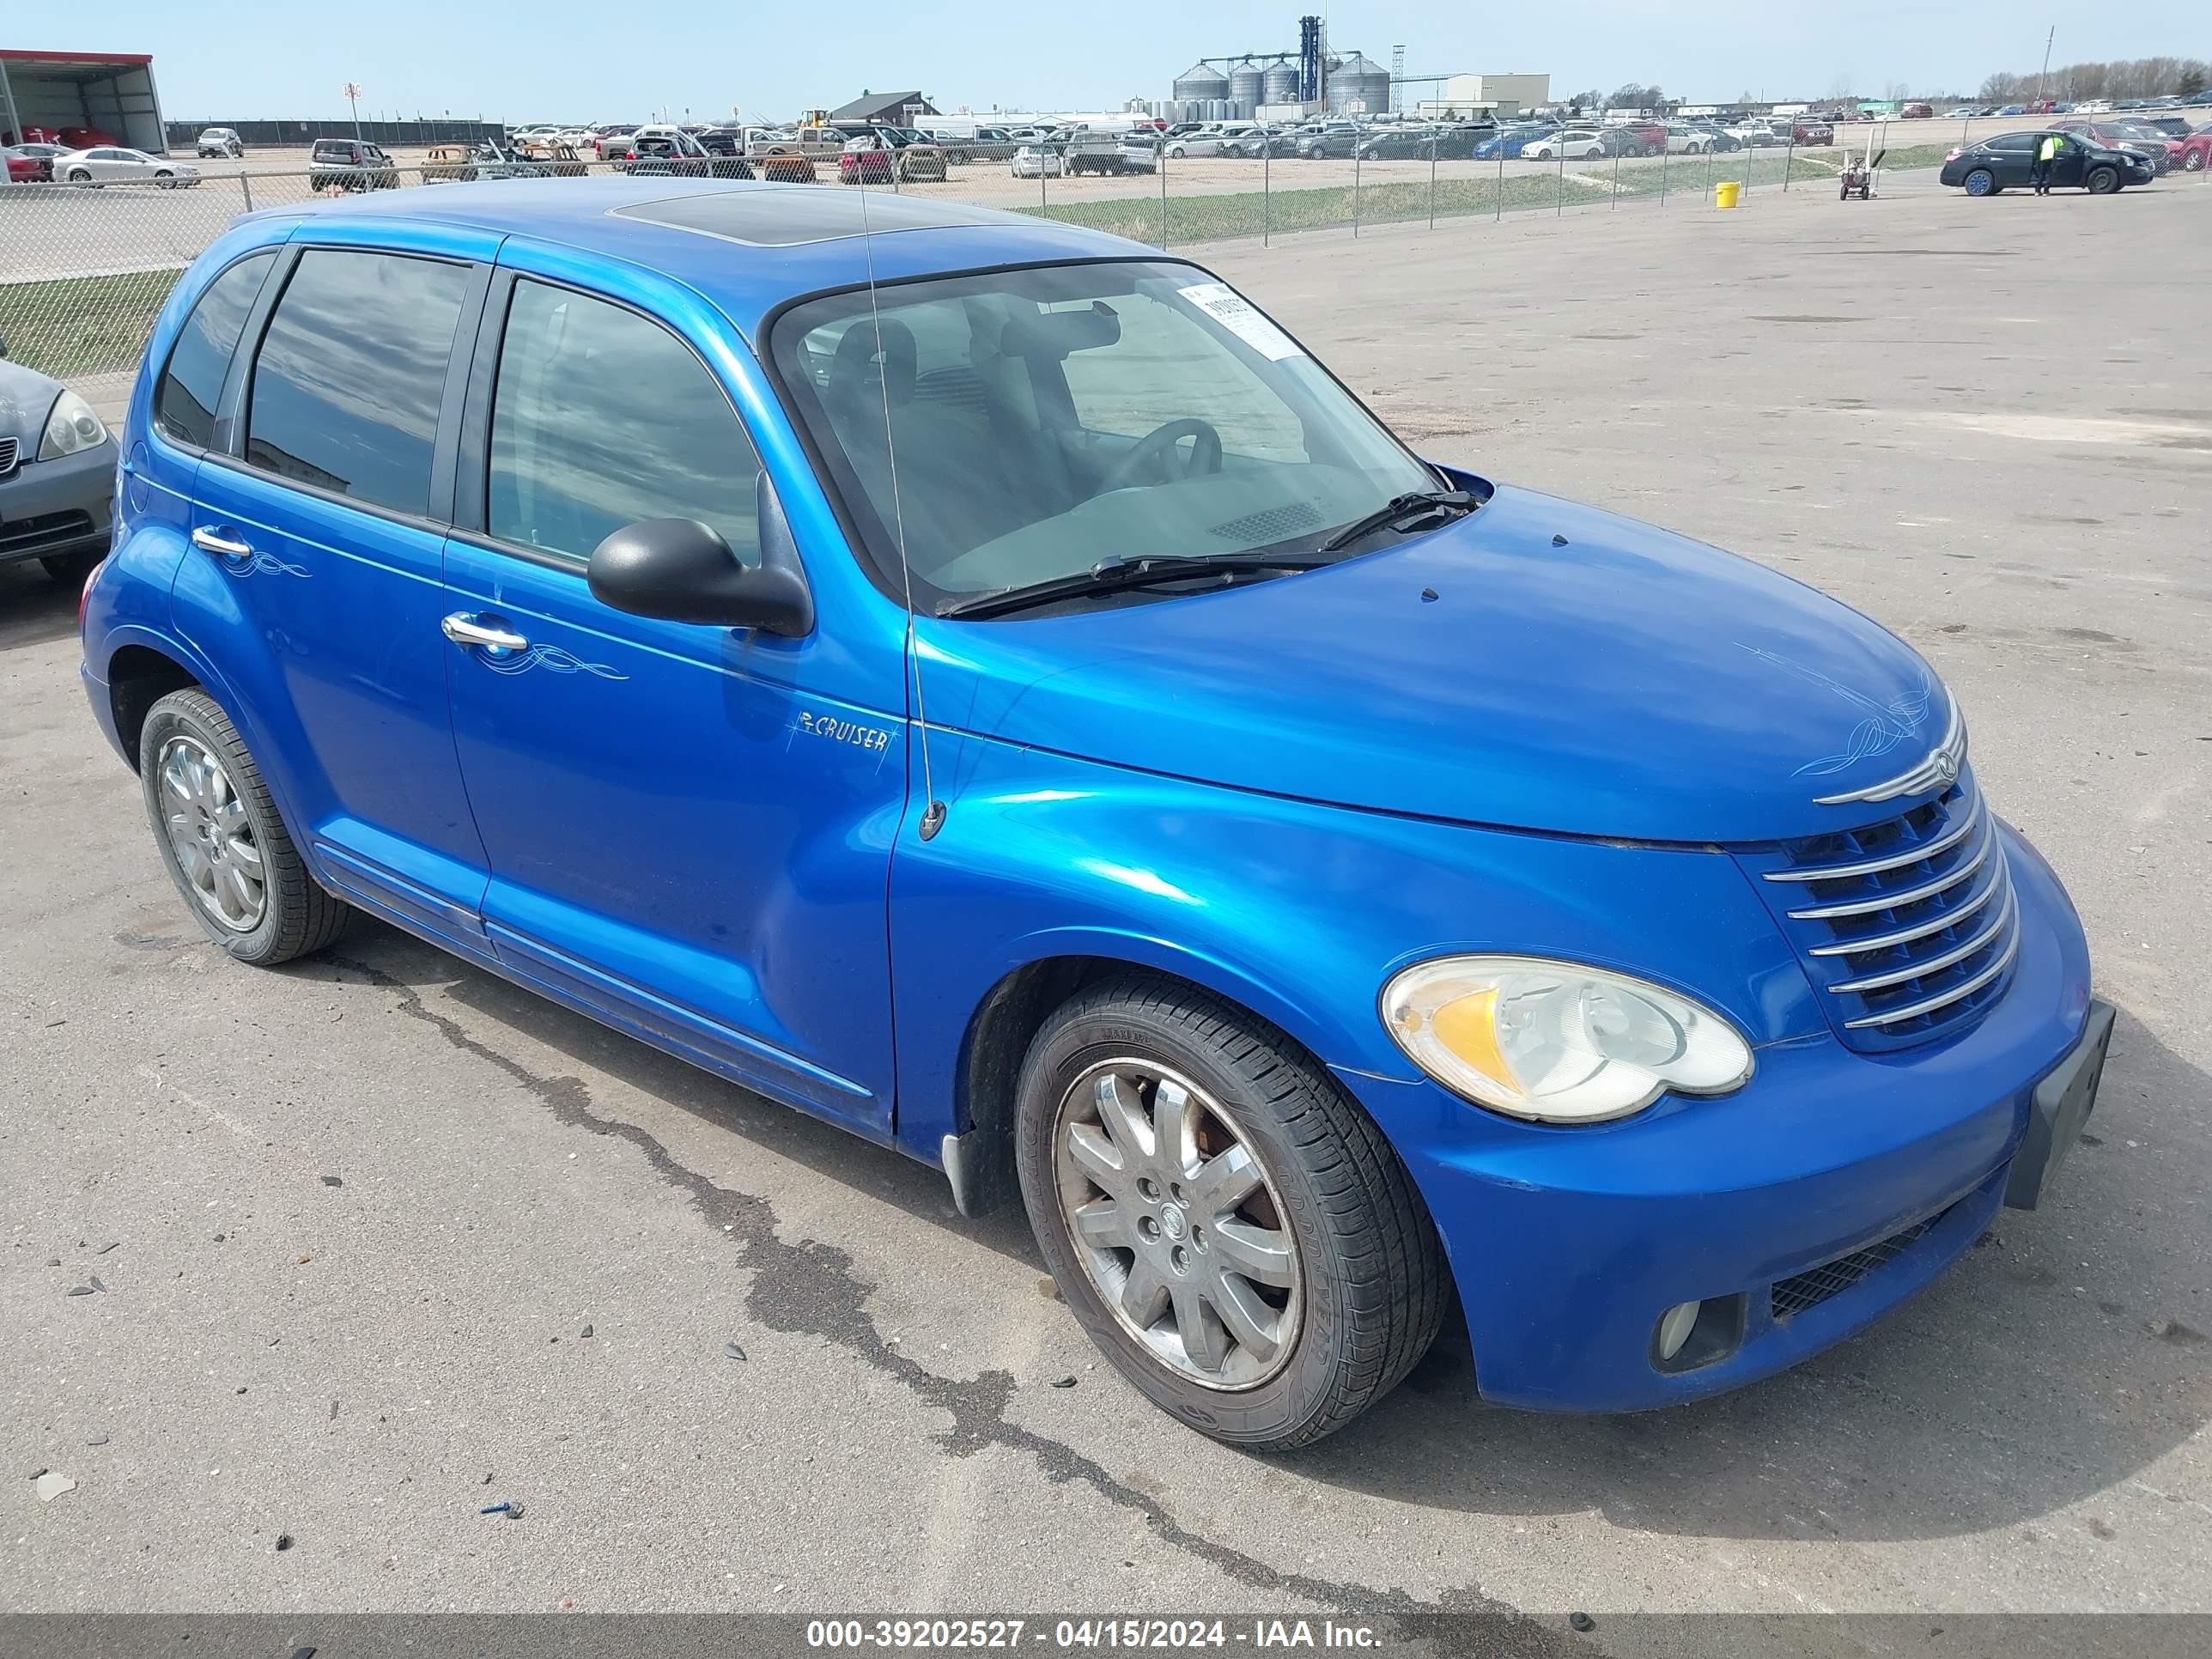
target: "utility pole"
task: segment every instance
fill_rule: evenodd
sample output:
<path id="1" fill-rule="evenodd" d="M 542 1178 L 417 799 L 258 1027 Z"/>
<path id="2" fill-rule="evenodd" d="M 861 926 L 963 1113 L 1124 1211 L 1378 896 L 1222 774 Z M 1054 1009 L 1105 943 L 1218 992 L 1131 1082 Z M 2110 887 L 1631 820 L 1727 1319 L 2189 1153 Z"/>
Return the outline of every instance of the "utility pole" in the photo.
<path id="1" fill-rule="evenodd" d="M 2047 33 L 2045 52 L 2037 82 L 2036 101 L 2040 103 L 2044 99 L 2052 42 L 2055 39 L 2055 23 Z"/>
<path id="2" fill-rule="evenodd" d="M 361 140 L 361 131 L 357 101 L 362 89 L 357 83 L 349 82 L 344 87 L 343 91 L 349 100 L 356 141 Z"/>

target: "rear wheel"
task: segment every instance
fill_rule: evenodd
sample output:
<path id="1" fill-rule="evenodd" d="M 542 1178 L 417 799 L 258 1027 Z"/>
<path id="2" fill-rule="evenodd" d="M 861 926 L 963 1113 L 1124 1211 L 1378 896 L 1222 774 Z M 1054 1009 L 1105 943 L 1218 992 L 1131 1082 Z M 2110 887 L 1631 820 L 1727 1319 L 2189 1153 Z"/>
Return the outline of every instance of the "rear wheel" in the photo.
<path id="1" fill-rule="evenodd" d="M 80 167 L 69 170 L 67 176 L 67 182 L 78 185 L 89 185 L 94 183 L 93 177 L 88 170 Z"/>
<path id="2" fill-rule="evenodd" d="M 1986 197 L 1998 193 L 1999 187 L 1994 173 L 1987 168 L 1977 168 L 1970 173 L 1963 182 L 1966 193 L 1972 197 Z"/>
<path id="3" fill-rule="evenodd" d="M 1188 987 L 1137 976 L 1093 987 L 1050 1017 L 1032 1043 L 1019 1080 L 1017 1150 L 1024 1202 L 1044 1255 L 1075 1316 L 1120 1371 L 1145 1395 L 1200 1431 L 1232 1443 L 1288 1448 L 1311 1443 L 1341 1427 L 1390 1390 L 1428 1348 L 1443 1314 L 1446 1272 L 1431 1221 L 1392 1147 L 1330 1077 L 1280 1034 Z"/>
<path id="4" fill-rule="evenodd" d="M 2205 166 L 2205 152 L 2201 149 L 2193 149 L 2186 152 L 2182 163 L 2184 170 L 2191 172 L 2202 171 Z"/>
<path id="5" fill-rule="evenodd" d="M 211 939 L 232 956 L 253 965 L 274 965 L 327 946 L 342 933 L 350 910 L 314 881 L 292 841 L 255 763 L 222 707 L 203 690 L 193 687 L 162 696 L 149 711 L 140 738 L 140 769 L 144 804 L 162 859 L 187 906 Z"/>
<path id="6" fill-rule="evenodd" d="M 2109 194 L 2118 191 L 2121 182 L 2117 170 L 2108 166 L 2100 166 L 2091 170 L 2085 182 L 2087 191 L 2092 194 Z"/>

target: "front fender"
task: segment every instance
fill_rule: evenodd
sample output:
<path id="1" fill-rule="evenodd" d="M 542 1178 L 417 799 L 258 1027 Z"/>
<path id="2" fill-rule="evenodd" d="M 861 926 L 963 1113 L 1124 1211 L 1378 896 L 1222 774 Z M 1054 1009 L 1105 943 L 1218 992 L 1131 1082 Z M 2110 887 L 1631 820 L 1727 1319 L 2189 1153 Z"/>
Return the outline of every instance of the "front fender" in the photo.
<path id="1" fill-rule="evenodd" d="M 898 1141 L 933 1162 L 942 1137 L 969 1128 L 961 1090 L 963 1047 L 978 1009 L 1010 973 L 1054 957 L 1105 957 L 1188 979 L 1273 1023 L 1326 1064 L 1394 1080 L 1419 1076 L 1382 1024 L 1376 999 L 1389 974 L 1413 961 L 1460 951 L 1553 955 L 1633 973 L 1696 996 L 1729 1016 L 1756 1045 L 1826 1030 L 1802 970 L 1731 859 L 1717 853 L 1575 841 L 1361 811 L 1125 769 L 942 730 L 930 733 L 933 765 L 949 811 L 939 834 L 925 842 L 909 826 L 892 861 L 890 928 L 899 1077 Z"/>

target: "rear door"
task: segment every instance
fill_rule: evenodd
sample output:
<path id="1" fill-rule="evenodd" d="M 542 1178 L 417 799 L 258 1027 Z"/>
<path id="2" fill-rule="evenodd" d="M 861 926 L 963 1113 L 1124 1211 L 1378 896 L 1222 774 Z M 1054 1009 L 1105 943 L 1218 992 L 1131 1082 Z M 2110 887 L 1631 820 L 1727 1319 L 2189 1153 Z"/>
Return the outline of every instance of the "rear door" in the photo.
<path id="1" fill-rule="evenodd" d="M 1985 156 L 2001 186 L 2025 186 L 2030 183 L 2036 145 L 2040 142 L 2040 133 L 2011 133 L 1994 137 L 1984 146 Z"/>
<path id="2" fill-rule="evenodd" d="M 470 348 L 497 237 L 368 226 L 378 245 L 295 245 L 278 274 L 229 428 L 202 462 L 193 484 L 192 547 L 174 591 L 179 618 L 231 678 L 234 697 L 263 728 L 254 752 L 277 782 L 295 831 L 325 880 L 365 908 L 467 948 L 482 936 L 476 909 L 486 880 L 483 854 L 462 790 L 447 714 L 441 560 L 452 490 L 450 450 L 465 368 L 451 366 L 454 347 Z"/>
<path id="3" fill-rule="evenodd" d="M 763 467 L 733 398 L 757 410 L 774 403 L 728 325 L 681 289 L 631 274 L 655 315 L 595 288 L 604 271 L 559 253 L 511 246 L 476 346 L 445 602 L 455 638 L 447 647 L 457 748 L 492 873 L 483 914 L 508 970 L 730 1077 L 882 1139 L 891 1131 L 892 1079 L 886 899 L 890 849 L 905 800 L 904 686 L 895 659 L 872 680 L 830 628 L 799 640 L 620 614 L 593 598 L 586 573 L 592 549 L 612 532 L 643 519 L 682 516 L 710 525 L 746 562 L 758 562 Z"/>

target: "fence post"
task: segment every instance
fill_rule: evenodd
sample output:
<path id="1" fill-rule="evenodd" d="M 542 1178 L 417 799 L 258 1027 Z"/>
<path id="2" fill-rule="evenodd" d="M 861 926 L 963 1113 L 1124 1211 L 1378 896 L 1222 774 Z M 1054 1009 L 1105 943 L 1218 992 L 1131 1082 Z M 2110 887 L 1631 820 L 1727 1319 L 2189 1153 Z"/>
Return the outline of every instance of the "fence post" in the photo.
<path id="1" fill-rule="evenodd" d="M 254 207 L 250 182 L 250 175 L 242 171 L 237 175 L 242 189 L 246 211 L 250 213 L 254 210 Z"/>
<path id="2" fill-rule="evenodd" d="M 1558 167 L 1555 182 L 1555 218 L 1563 213 L 1564 190 L 1565 152 L 1564 140 L 1559 142 Z"/>
<path id="3" fill-rule="evenodd" d="M 1504 167 L 1505 158 L 1504 143 L 1501 137 L 1498 155 L 1497 177 L 1494 190 L 1494 223 L 1502 219 Z"/>
<path id="4" fill-rule="evenodd" d="M 1048 207 L 1047 191 L 1047 179 L 1051 163 L 1050 157 L 1055 154 L 1047 143 L 1040 143 L 1037 147 L 1041 210 Z M 1065 165 L 1063 155 L 1061 165 Z"/>
<path id="5" fill-rule="evenodd" d="M 1273 136 L 1263 128 L 1261 134 L 1263 158 L 1263 246 L 1271 246 L 1272 217 L 1271 172 Z"/>
<path id="6" fill-rule="evenodd" d="M 1352 234 L 1355 239 L 1358 236 L 1360 226 L 1361 161 L 1359 140 L 1355 134 L 1354 145 L 1354 155 L 1355 171 L 1352 210 Z"/>
<path id="7" fill-rule="evenodd" d="M 1792 129 L 1789 145 L 1785 156 L 1785 166 L 1783 181 L 1783 189 L 1786 191 L 1790 185 L 1791 174 L 1794 170 L 1795 118 L 1792 117 Z"/>
<path id="8" fill-rule="evenodd" d="M 1161 246 L 1164 252 L 1168 246 L 1168 217 L 1169 205 L 1167 147 L 1164 138 L 1156 151 L 1160 179 Z"/>
<path id="9" fill-rule="evenodd" d="M 1609 205 L 1609 210 L 1617 209 L 1619 197 L 1620 153 L 1617 149 L 1613 156 L 1612 198 Z"/>
<path id="10" fill-rule="evenodd" d="M 1440 143 L 1432 137 L 1430 142 L 1431 164 L 1429 198 L 1429 227 L 1432 231 L 1435 227 L 1437 210 L 1437 170 Z"/>
<path id="11" fill-rule="evenodd" d="M 1671 151 L 1671 134 L 1668 143 L 1662 148 L 1662 180 L 1660 196 L 1660 204 L 1663 210 L 1667 198 L 1668 166 Z"/>

